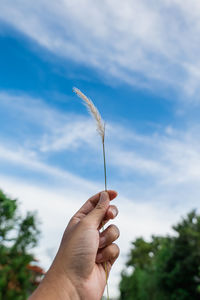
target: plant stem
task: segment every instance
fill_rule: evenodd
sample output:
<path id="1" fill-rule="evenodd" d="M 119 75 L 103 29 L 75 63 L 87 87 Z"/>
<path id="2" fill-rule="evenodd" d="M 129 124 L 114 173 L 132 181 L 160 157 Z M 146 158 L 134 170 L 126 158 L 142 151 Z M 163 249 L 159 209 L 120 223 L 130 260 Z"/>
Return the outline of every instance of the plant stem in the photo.
<path id="1" fill-rule="evenodd" d="M 104 141 L 103 139 L 103 152 L 104 166 L 104 173 L 105 187 L 105 191 L 107 191 L 107 181 L 106 166 L 105 152 L 105 148 Z"/>
<path id="2" fill-rule="evenodd" d="M 105 150 L 104 138 L 102 142 L 103 146 L 103 152 L 104 168 L 104 173 L 105 187 L 105 191 L 107 191 L 107 180 L 106 165 Z M 107 296 L 107 300 L 111 299 L 109 297 L 108 281 L 108 273 L 107 264 L 105 261 L 105 266 L 106 280 L 106 284 Z M 103 231 L 104 229 L 104 224 L 103 226 Z M 105 124 L 104 127 L 105 129 Z M 104 131 L 105 133 L 105 130 Z"/>

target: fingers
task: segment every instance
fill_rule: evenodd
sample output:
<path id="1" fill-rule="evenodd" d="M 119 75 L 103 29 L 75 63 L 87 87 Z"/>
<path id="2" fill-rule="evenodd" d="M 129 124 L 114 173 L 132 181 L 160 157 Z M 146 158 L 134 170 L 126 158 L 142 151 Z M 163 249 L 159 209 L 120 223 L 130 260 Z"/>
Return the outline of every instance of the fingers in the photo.
<path id="1" fill-rule="evenodd" d="M 120 234 L 120 232 L 117 226 L 113 225 L 110 225 L 110 226 L 105 229 L 107 230 L 105 230 L 100 234 L 99 247 L 99 248 L 103 248 L 111 244 L 116 240 L 117 240 Z"/>
<path id="2" fill-rule="evenodd" d="M 100 196 L 102 192 L 96 194 L 95 195 L 88 199 L 85 203 L 77 212 L 73 217 L 77 222 L 84 217 L 94 209 L 98 202 L 100 198 Z M 109 196 L 110 200 L 112 200 L 117 196 L 117 192 L 113 190 L 108 190 L 107 192 Z"/>
<path id="3" fill-rule="evenodd" d="M 105 221 L 107 220 L 114 219 L 118 214 L 118 210 L 116 206 L 114 205 L 110 205 L 106 213 L 105 220 Z"/>
<path id="4" fill-rule="evenodd" d="M 100 230 L 110 219 L 114 219 L 118 214 L 118 208 L 114 205 L 110 205 L 107 210 L 104 218 L 98 229 Z"/>
<path id="5" fill-rule="evenodd" d="M 120 252 L 119 247 L 115 244 L 114 243 L 100 250 L 99 251 L 96 258 L 96 262 L 99 263 L 109 262 L 111 265 L 112 266 L 115 261 L 118 257 Z"/>
<path id="6" fill-rule="evenodd" d="M 109 195 L 107 192 L 103 192 L 100 194 L 100 198 L 97 204 L 93 210 L 84 218 L 84 221 L 88 223 L 92 227 L 98 229 L 104 218 L 107 210 L 109 206 L 110 200 Z"/>
<path id="7" fill-rule="evenodd" d="M 93 204 L 95 201 L 95 205 L 96 205 L 99 199 L 102 192 L 105 192 L 103 191 L 102 191 L 98 193 L 88 199 L 88 201 L 92 202 Z M 111 201 L 112 200 L 117 196 L 117 192 L 113 190 L 108 190 L 106 191 L 109 195 Z"/>
<path id="8" fill-rule="evenodd" d="M 114 225 L 110 225 L 107 229 L 100 234 L 99 250 L 96 258 L 96 262 L 99 263 L 106 263 L 106 265 L 103 265 L 104 268 L 107 273 L 107 277 L 108 276 L 112 266 L 117 258 L 118 258 L 120 251 L 118 246 L 114 243 L 112 242 L 114 241 L 119 237 L 120 233 L 118 227 Z"/>

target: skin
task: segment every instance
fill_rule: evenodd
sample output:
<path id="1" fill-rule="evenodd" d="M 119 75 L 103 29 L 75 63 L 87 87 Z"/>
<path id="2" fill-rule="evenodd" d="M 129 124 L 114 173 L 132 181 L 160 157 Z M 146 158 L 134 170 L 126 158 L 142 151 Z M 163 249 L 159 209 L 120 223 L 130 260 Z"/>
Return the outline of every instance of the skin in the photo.
<path id="1" fill-rule="evenodd" d="M 110 205 L 110 201 L 114 199 L 117 195 L 115 191 L 111 190 L 96 194 L 87 201 L 71 219 L 65 231 L 57 254 L 50 268 L 39 286 L 29 299 L 30 300 L 80 300 L 100 300 L 103 294 L 106 284 L 105 262 L 108 275 L 113 264 L 119 255 L 119 248 L 114 242 L 119 236 L 119 229 L 114 225 L 110 225 L 102 233 L 100 230 L 103 224 L 107 223 L 110 219 L 114 219 L 118 213 L 116 206 Z"/>

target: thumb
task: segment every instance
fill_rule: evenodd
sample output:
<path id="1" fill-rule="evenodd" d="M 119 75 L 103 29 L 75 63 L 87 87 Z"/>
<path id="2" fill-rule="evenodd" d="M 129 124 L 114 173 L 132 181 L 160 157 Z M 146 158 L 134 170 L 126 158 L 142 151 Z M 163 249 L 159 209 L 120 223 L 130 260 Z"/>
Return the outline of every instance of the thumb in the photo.
<path id="1" fill-rule="evenodd" d="M 110 200 L 109 195 L 108 193 L 104 191 L 105 192 L 101 192 L 99 201 L 98 202 L 96 206 L 86 217 L 87 221 L 93 225 L 97 228 L 98 228 L 102 221 L 104 217 L 109 206 Z"/>

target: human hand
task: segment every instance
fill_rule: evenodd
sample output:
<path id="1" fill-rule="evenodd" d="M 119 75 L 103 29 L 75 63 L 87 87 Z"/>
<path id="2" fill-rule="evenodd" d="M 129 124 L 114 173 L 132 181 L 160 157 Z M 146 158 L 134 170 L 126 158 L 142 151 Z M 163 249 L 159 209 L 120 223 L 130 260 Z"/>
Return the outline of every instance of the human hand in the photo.
<path id="1" fill-rule="evenodd" d="M 117 245 L 113 243 L 119 236 L 119 230 L 115 225 L 111 225 L 103 232 L 99 232 L 103 224 L 107 223 L 111 219 L 115 218 L 118 212 L 116 206 L 110 204 L 110 200 L 114 199 L 118 194 L 114 191 L 109 191 L 100 193 L 90 198 L 72 218 L 69 223 L 64 233 L 60 247 L 52 265 L 35 294 L 39 298 L 30 298 L 33 300 L 38 299 L 63 299 L 67 299 L 79 300 L 77 299 L 97 300 L 101 299 L 106 283 L 106 279 L 105 262 L 108 275 L 111 267 L 119 255 L 119 249 Z"/>

